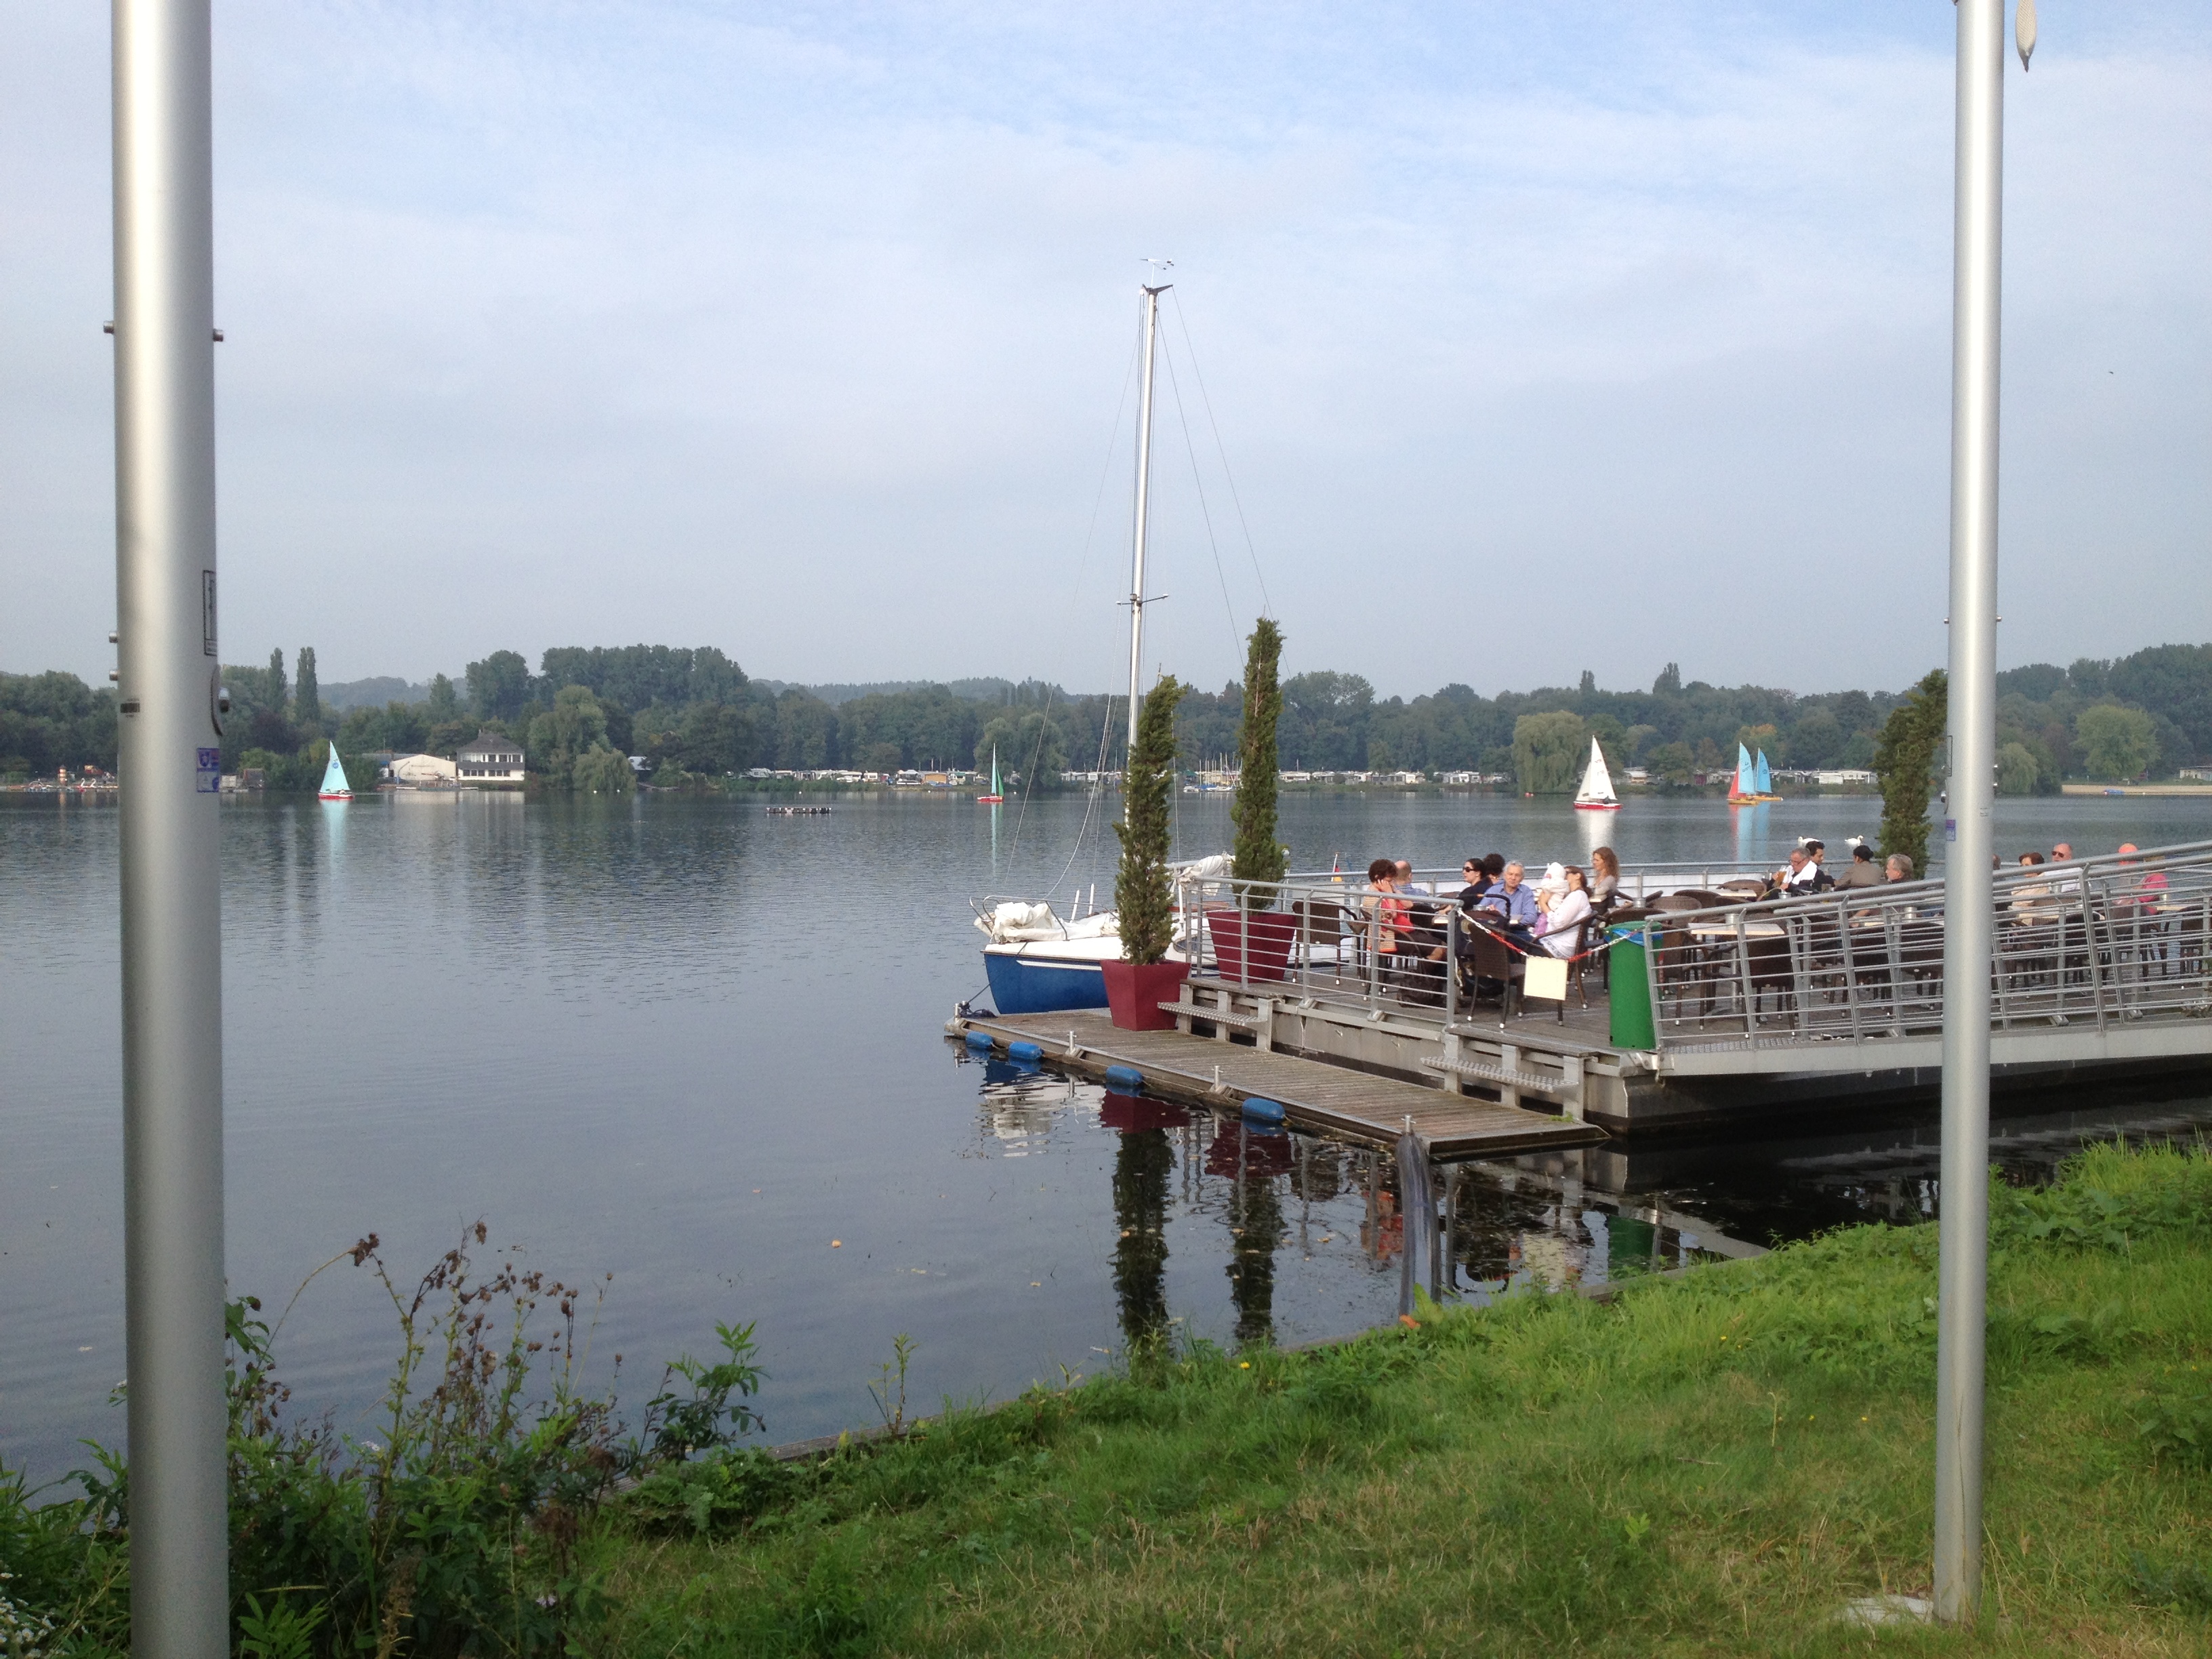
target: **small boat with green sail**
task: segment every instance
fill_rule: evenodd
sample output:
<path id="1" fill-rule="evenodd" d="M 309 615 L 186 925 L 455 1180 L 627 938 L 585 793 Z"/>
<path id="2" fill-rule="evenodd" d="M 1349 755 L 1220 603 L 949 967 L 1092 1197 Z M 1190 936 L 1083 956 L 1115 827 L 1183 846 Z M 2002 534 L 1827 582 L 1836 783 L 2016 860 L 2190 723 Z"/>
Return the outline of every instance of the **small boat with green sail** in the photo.
<path id="1" fill-rule="evenodd" d="M 1004 800 L 1000 775 L 998 750 L 994 745 L 993 750 L 989 792 L 976 798 L 979 804 L 1000 805 Z"/>

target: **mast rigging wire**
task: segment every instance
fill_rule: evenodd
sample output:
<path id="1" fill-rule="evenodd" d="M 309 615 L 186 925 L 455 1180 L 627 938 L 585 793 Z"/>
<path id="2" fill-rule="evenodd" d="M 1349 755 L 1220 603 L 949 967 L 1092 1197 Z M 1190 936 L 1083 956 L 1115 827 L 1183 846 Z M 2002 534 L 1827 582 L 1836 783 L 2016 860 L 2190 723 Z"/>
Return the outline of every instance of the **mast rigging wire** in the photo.
<path id="1" fill-rule="evenodd" d="M 1262 615 L 1273 615 L 1272 599 L 1268 596 L 1256 550 L 1227 458 L 1225 450 L 1210 402 L 1210 398 L 1178 295 L 1175 296 L 1175 309 L 1177 325 L 1182 331 L 1223 468 L 1262 597 Z"/>

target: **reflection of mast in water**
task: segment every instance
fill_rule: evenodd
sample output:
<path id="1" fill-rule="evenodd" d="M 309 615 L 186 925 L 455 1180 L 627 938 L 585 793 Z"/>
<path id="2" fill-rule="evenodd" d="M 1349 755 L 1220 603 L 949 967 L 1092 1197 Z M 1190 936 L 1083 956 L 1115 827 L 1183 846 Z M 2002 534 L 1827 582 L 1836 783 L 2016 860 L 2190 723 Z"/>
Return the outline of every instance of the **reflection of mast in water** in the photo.
<path id="1" fill-rule="evenodd" d="M 1002 806 L 994 802 L 989 808 L 991 845 L 992 873 L 995 881 L 1000 871 L 1000 836 Z"/>
<path id="2" fill-rule="evenodd" d="M 1121 1234 L 1114 1255 L 1114 1275 L 1121 1328 L 1127 1348 L 1133 1352 L 1161 1340 L 1167 1331 L 1164 1265 L 1168 1254 L 1164 1236 L 1164 1221 L 1174 1153 L 1165 1128 L 1127 1130 L 1119 1136 L 1112 1186 L 1115 1211 Z"/>

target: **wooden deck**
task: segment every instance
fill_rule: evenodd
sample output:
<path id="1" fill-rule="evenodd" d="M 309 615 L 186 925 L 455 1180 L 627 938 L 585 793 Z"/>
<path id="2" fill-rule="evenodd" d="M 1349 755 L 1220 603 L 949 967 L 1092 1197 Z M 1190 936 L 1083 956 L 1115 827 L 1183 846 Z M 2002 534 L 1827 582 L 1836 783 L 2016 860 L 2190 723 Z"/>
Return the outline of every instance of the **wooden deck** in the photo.
<path id="1" fill-rule="evenodd" d="M 1126 1065 L 1142 1073 L 1149 1093 L 1216 1111 L 1232 1111 L 1248 1097 L 1275 1101 L 1295 1127 L 1373 1144 L 1394 1145 L 1409 1119 L 1437 1157 L 1452 1158 L 1498 1156 L 1538 1149 L 1589 1145 L 1607 1138 L 1591 1125 L 1330 1064 L 1174 1030 L 1139 1032 L 1116 1030 L 1103 1012 L 1073 1012 L 1015 1017 L 974 1016 L 951 1021 L 947 1034 L 963 1036 L 969 1029 L 990 1034 L 1000 1045 L 1021 1039 L 1039 1044 L 1050 1066 L 1098 1079 L 1110 1065 Z"/>

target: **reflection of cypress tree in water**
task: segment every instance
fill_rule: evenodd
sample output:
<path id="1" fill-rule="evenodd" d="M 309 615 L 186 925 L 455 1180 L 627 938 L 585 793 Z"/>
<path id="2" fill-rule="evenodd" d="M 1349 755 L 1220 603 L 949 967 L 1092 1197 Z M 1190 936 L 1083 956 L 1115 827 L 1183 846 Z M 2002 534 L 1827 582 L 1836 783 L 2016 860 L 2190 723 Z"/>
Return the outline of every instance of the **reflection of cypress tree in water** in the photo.
<path id="1" fill-rule="evenodd" d="M 1236 1178 L 1232 1186 L 1232 1256 L 1227 1270 L 1237 1316 L 1236 1335 L 1239 1345 L 1264 1342 L 1271 1338 L 1274 1256 L 1283 1233 L 1282 1209 L 1276 1179 L 1271 1175 L 1249 1172 Z"/>
<path id="2" fill-rule="evenodd" d="M 1124 1340 L 1132 1350 L 1162 1339 L 1167 1330 L 1164 1265 L 1168 1254 L 1164 1228 L 1174 1154 L 1165 1129 L 1153 1128 L 1123 1132 L 1117 1147 L 1113 1187 L 1114 1205 L 1121 1235 L 1113 1259 L 1115 1286 Z"/>

